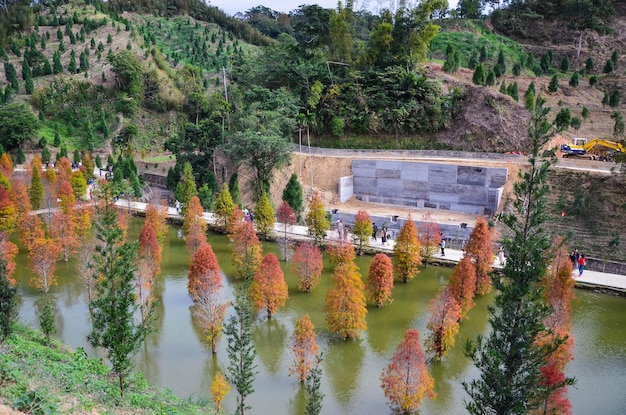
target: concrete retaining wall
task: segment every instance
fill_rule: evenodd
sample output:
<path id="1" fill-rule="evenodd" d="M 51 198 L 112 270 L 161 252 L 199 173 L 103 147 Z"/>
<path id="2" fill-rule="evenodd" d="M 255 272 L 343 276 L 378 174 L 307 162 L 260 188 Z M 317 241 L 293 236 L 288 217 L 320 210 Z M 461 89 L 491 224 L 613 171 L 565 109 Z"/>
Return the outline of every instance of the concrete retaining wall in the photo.
<path id="1" fill-rule="evenodd" d="M 353 181 L 353 176 L 348 176 L 344 177 L 340 177 L 338 187 L 338 194 L 339 200 L 343 203 L 350 199 L 353 195 L 353 188 L 354 190 Z"/>
<path id="2" fill-rule="evenodd" d="M 499 203 L 508 172 L 506 168 L 491 168 L 445 164 L 412 162 L 385 160 L 364 159 L 352 161 L 352 170 L 354 178 L 354 195 L 362 201 L 408 206 L 418 208 L 430 208 L 485 215 L 495 212 Z"/>

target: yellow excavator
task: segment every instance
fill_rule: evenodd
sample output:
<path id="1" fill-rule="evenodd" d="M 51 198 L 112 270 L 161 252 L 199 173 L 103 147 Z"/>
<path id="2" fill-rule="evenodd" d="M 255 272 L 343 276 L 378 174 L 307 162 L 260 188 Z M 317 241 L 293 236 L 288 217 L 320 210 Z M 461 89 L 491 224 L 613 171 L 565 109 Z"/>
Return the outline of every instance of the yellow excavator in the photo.
<path id="1" fill-rule="evenodd" d="M 563 154 L 563 158 L 582 158 L 592 160 L 602 160 L 609 161 L 613 160 L 614 151 L 624 154 L 626 154 L 626 148 L 620 143 L 598 138 L 589 140 L 585 138 L 573 138 L 571 144 L 562 144 L 560 150 Z M 602 155 L 592 154 L 590 151 L 596 146 L 601 146 L 614 150 Z"/>

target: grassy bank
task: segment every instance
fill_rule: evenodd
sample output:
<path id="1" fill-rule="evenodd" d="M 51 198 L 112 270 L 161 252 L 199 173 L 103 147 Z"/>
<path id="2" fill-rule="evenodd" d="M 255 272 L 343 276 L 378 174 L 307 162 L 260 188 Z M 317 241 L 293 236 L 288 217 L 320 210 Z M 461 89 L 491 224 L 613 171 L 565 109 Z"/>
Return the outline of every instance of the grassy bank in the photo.
<path id="1" fill-rule="evenodd" d="M 27 327 L 16 325 L 14 333 L 0 346 L 0 403 L 24 412 L 34 414 L 175 414 L 201 414 L 214 413 L 208 405 L 181 400 L 168 390 L 161 390 L 148 385 L 140 374 L 132 376 L 130 384 L 122 398 L 115 379 L 109 377 L 109 368 L 99 359 L 90 359 L 82 349 L 73 350 L 54 340 L 51 345 L 47 345 L 41 334 Z"/>

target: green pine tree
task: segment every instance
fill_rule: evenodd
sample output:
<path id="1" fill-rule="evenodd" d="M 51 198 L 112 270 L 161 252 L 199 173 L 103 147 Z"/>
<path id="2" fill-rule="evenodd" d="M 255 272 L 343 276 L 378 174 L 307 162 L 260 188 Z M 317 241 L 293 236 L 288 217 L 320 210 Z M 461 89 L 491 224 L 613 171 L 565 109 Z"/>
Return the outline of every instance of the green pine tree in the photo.
<path id="1" fill-rule="evenodd" d="M 11 285 L 8 280 L 6 265 L 6 261 L 2 258 L 0 258 L 0 345 L 11 334 L 13 325 L 17 318 L 17 287 Z"/>
<path id="2" fill-rule="evenodd" d="M 186 162 L 183 168 L 183 173 L 181 179 L 176 188 L 175 194 L 177 199 L 181 204 L 181 213 L 183 216 L 185 215 L 190 201 L 192 197 L 198 195 L 197 189 L 195 181 L 193 174 L 192 167 L 190 163 Z"/>
<path id="3" fill-rule="evenodd" d="M 121 395 L 123 395 L 128 381 L 127 377 L 133 367 L 133 356 L 143 343 L 149 328 L 151 316 L 142 321 L 136 321 L 139 307 L 135 300 L 134 278 L 137 267 L 137 243 L 130 243 L 124 240 L 124 231 L 119 225 L 115 206 L 111 202 L 97 206 L 97 219 L 94 224 L 96 238 L 99 242 L 94 259 L 94 265 L 100 278 L 97 287 L 98 296 L 89 303 L 92 319 L 92 329 L 88 336 L 89 343 L 94 347 L 103 347 L 112 367 L 112 372 L 117 378 Z M 112 186 L 103 186 L 103 196 L 108 202 L 113 200 Z"/>
<path id="4" fill-rule="evenodd" d="M 532 112 L 529 127 L 529 169 L 521 174 L 522 180 L 515 185 L 515 213 L 506 214 L 502 221 L 511 231 L 511 237 L 504 237 L 503 246 L 510 253 L 503 271 L 504 278 L 494 278 L 494 285 L 498 292 L 494 307 L 490 308 L 489 322 L 492 329 L 486 336 L 478 336 L 475 342 L 467 344 L 466 353 L 474 362 L 480 373 L 476 379 L 463 385 L 471 400 L 466 403 L 467 410 L 472 414 L 527 414 L 543 402 L 550 391 L 540 385 L 541 375 L 540 368 L 546 364 L 547 358 L 565 339 L 558 339 L 545 346 L 538 346 L 536 340 L 547 332 L 543 320 L 552 312 L 542 299 L 541 281 L 548 267 L 551 241 L 543 226 L 546 214 L 547 178 L 550 167 L 555 161 L 554 156 L 542 153 L 542 149 L 557 130 L 555 124 L 547 121 L 548 109 L 543 106 L 544 100 L 539 96 Z M 566 383 L 571 384 L 574 379 L 567 379 Z"/>
<path id="5" fill-rule="evenodd" d="M 226 224 L 235 207 L 232 197 L 230 193 L 229 188 L 227 183 L 223 183 L 222 188 L 214 204 L 214 212 L 217 217 L 224 226 Z"/>
<path id="6" fill-rule="evenodd" d="M 263 192 L 255 208 L 254 213 L 254 220 L 256 227 L 258 231 L 262 236 L 266 237 L 270 234 L 274 227 L 275 219 L 275 213 L 268 196 L 266 192 Z"/>
<path id="7" fill-rule="evenodd" d="M 243 206 L 240 189 L 239 185 L 238 174 L 236 171 L 231 177 L 229 181 L 229 189 L 234 203 L 241 209 Z"/>
<path id="8" fill-rule="evenodd" d="M 33 210 L 41 209 L 43 204 L 44 196 L 44 188 L 41 177 L 41 170 L 37 168 L 32 169 L 31 183 L 29 189 L 29 197 L 31 205 Z"/>
<path id="9" fill-rule="evenodd" d="M 246 398 L 254 392 L 253 384 L 257 373 L 256 368 L 257 366 L 254 361 L 257 353 L 252 339 L 251 328 L 253 317 L 252 309 L 248 295 L 245 289 L 240 289 L 237 294 L 234 306 L 235 315 L 231 316 L 224 328 L 224 333 L 227 340 L 227 351 L 229 362 L 227 380 L 234 386 L 238 393 L 236 414 L 240 415 L 244 415 L 246 410 L 251 408 L 246 402 Z"/>
<path id="10" fill-rule="evenodd" d="M 559 85 L 559 80 L 557 75 L 555 73 L 551 79 L 549 84 L 548 89 L 550 92 L 557 92 Z"/>
<path id="11" fill-rule="evenodd" d="M 297 216 L 299 221 L 303 220 L 302 219 L 302 214 L 304 210 L 304 205 L 303 190 L 301 185 L 296 174 L 293 173 L 283 191 L 282 200 L 287 202 Z"/>
<path id="12" fill-rule="evenodd" d="M 57 50 L 53 55 L 53 66 L 52 70 L 53 74 L 58 74 L 63 73 L 63 69 L 60 58 L 60 54 Z"/>
<path id="13" fill-rule="evenodd" d="M 317 357 L 316 362 L 309 372 L 304 383 L 306 405 L 305 406 L 305 415 L 319 415 L 322 408 L 322 401 L 325 395 L 320 391 L 321 387 L 321 380 L 322 370 L 320 366 L 324 356 L 320 353 Z"/>

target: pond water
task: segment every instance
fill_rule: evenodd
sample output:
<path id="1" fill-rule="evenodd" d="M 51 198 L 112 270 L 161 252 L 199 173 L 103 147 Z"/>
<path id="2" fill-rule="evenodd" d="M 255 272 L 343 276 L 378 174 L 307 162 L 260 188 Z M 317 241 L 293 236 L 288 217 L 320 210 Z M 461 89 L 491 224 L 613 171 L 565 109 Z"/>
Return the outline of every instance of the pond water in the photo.
<path id="1" fill-rule="evenodd" d="M 328 334 L 322 309 L 332 270 L 326 263 L 321 284 L 309 295 L 296 290 L 297 280 L 283 263 L 290 296 L 286 306 L 269 321 L 259 318 L 253 326 L 253 337 L 258 353 L 256 360 L 258 374 L 254 383 L 255 392 L 248 398 L 252 414 L 303 414 L 304 401 L 301 384 L 287 372 L 293 358 L 286 346 L 297 320 L 306 313 L 310 316 L 318 334 L 318 341 L 324 354 L 322 389 L 324 395 L 322 414 L 391 414 L 380 386 L 380 376 L 407 328 L 418 328 L 423 340 L 426 332 L 428 302 L 447 281 L 451 269 L 436 267 L 424 268 L 414 280 L 407 284 L 397 283 L 393 290 L 393 303 L 381 309 L 369 307 L 367 318 L 368 329 L 358 341 L 340 341 Z M 158 300 L 156 329 L 136 357 L 136 367 L 152 384 L 170 389 L 182 398 L 209 399 L 211 381 L 216 371 L 227 372 L 226 338 L 219 340 L 217 355 L 211 355 L 210 346 L 203 343 L 189 311 L 191 302 L 186 289 L 188 260 L 183 240 L 178 238 L 175 228 L 171 227 L 163 254 L 162 273 L 155 284 L 155 296 Z M 569 364 L 566 374 L 577 377 L 577 383 L 569 392 L 574 414 L 623 414 L 626 410 L 626 396 L 623 392 L 623 382 L 626 376 L 626 299 L 577 289 L 573 315 L 576 359 Z M 428 367 L 435 380 L 436 400 L 424 400 L 421 414 L 450 414 L 465 413 L 463 402 L 467 397 L 460 383 L 478 375 L 472 363 L 462 355 L 464 342 L 487 330 L 487 306 L 494 298 L 490 295 L 476 300 L 476 305 L 463 322 L 454 348 L 442 362 L 429 362 Z M 56 320 L 59 339 L 72 347 L 83 347 L 91 357 L 98 354 L 88 346 L 86 339 L 90 325 L 83 289 L 75 273 L 75 262 L 58 263 L 59 284 L 51 289 L 57 303 Z M 17 276 L 21 295 L 20 321 L 37 327 L 34 303 L 39 294 L 29 286 L 25 253 L 18 254 Z M 234 283 L 229 244 L 224 236 L 211 234 L 209 240 L 225 275 L 224 282 L 231 299 Z M 234 410 L 236 393 L 233 389 L 226 398 L 225 409 L 228 414 Z M 356 262 L 366 276 L 371 257 L 359 257 Z M 277 245 L 264 244 L 264 252 L 278 252 Z M 130 236 L 135 238 L 139 227 L 136 222 Z"/>

